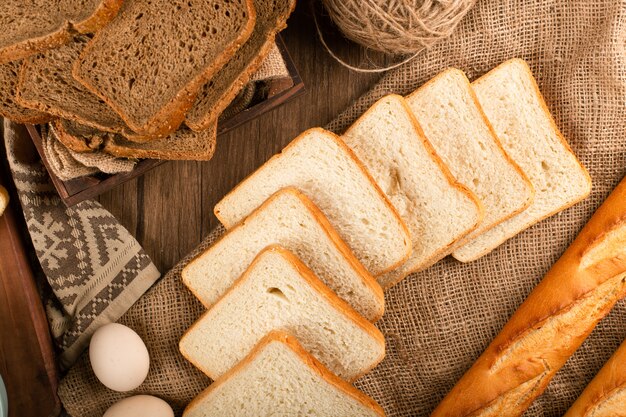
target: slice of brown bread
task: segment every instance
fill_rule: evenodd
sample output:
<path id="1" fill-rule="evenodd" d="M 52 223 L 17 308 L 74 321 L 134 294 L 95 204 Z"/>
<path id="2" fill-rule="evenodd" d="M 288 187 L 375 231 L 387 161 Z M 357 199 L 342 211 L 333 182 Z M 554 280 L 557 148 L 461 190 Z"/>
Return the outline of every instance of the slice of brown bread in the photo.
<path id="1" fill-rule="evenodd" d="M 48 0 L 3 0 L 0 5 L 0 64 L 21 59 L 41 51 L 57 47 L 70 41 L 73 33 L 92 33 L 106 24 L 116 15 L 122 4 L 123 0 L 60 0 L 52 2 Z"/>
<path id="2" fill-rule="evenodd" d="M 0 116 L 5 117 L 19 123 L 32 123 L 34 124 L 45 123 L 52 119 L 50 115 L 39 111 L 23 107 L 16 102 L 16 93 L 18 81 L 18 76 L 21 64 L 21 60 L 0 65 Z"/>
<path id="3" fill-rule="evenodd" d="M 191 160 L 206 161 L 211 159 L 215 151 L 216 145 L 216 124 L 200 132 L 195 132 L 184 125 L 177 131 L 165 137 L 146 143 L 138 143 L 129 141 L 119 135 L 109 136 L 105 142 L 103 150 L 112 155 L 120 157 L 133 158 L 166 159 L 164 160 Z"/>
<path id="4" fill-rule="evenodd" d="M 91 127 L 87 126 L 71 121 L 63 119 L 56 119 L 49 123 L 50 128 L 61 143 L 69 149 L 75 152 L 92 152 L 101 148 L 105 141 L 105 139 L 110 133 L 100 131 Z"/>
<path id="5" fill-rule="evenodd" d="M 286 27 L 287 19 L 295 7 L 296 0 L 285 0 L 281 1 L 269 0 L 255 0 L 254 4 L 257 14 L 257 22 L 251 37 L 237 52 L 234 56 L 201 90 L 193 106 L 186 116 L 185 123 L 192 129 L 198 131 L 203 130 L 214 123 L 238 93 L 248 82 L 251 76 L 260 66 L 274 44 L 275 35 Z"/>
<path id="6" fill-rule="evenodd" d="M 118 114 L 101 99 L 89 91 L 72 77 L 72 65 L 78 58 L 85 45 L 92 39 L 86 35 L 76 36 L 73 41 L 58 48 L 39 53 L 24 60 L 20 74 L 17 92 L 17 102 L 23 106 L 46 112 L 62 118 L 75 121 L 83 125 L 87 125 L 102 131 L 122 134 L 131 140 L 142 142 L 153 138 L 139 136 L 130 130 Z"/>
<path id="7" fill-rule="evenodd" d="M 119 14 L 87 44 L 73 68 L 74 77 L 109 104 L 134 131 L 142 135 L 153 135 L 164 136 L 176 130 L 182 122 L 202 86 L 226 63 L 249 37 L 255 24 L 255 11 L 251 0 L 126 0 Z"/>
<path id="8" fill-rule="evenodd" d="M 139 143 L 128 141 L 121 135 L 104 132 L 67 120 L 59 119 L 54 121 L 51 125 L 60 142 L 70 149 L 77 152 L 91 152 L 97 150 L 101 150 L 117 157 L 147 159 L 186 160 L 210 160 L 214 153 L 216 145 L 216 129 L 215 125 L 201 132 L 195 132 L 186 127 L 182 128 L 166 137 L 143 143 Z"/>

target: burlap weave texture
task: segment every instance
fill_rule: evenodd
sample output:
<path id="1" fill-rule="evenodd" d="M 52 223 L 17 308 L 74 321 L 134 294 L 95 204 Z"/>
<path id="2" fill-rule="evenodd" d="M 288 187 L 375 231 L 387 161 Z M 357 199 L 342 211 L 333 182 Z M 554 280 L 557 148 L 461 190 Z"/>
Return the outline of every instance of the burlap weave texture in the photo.
<path id="1" fill-rule="evenodd" d="M 378 84 L 331 124 L 331 128 L 339 133 L 377 99 L 391 92 L 405 95 L 450 65 L 462 69 L 472 80 L 513 56 L 528 60 L 560 129 L 591 174 L 594 189 L 587 200 L 530 228 L 482 259 L 465 265 L 448 258 L 419 274 L 414 274 L 386 293 L 386 314 L 378 324 L 386 338 L 387 356 L 379 366 L 355 384 L 376 399 L 390 416 L 426 416 L 487 346 L 511 315 L 573 239 L 595 210 L 626 173 L 626 1 L 612 0 L 481 0 L 462 22 L 455 33 L 408 64 L 385 75 Z M 176 339 L 202 310 L 180 283 L 178 267 L 123 317 L 122 322 L 137 325 L 143 330 L 148 343 L 161 346 L 164 338 L 169 340 L 168 348 L 152 352 L 158 370 L 138 392 L 154 393 L 180 407 L 209 382 L 182 359 L 176 350 Z M 620 302 L 558 374 L 545 392 L 527 412 L 527 416 L 561 416 L 626 336 L 626 302 Z M 60 396 L 73 416 L 96 416 L 121 395 L 108 391 L 96 383 L 85 358 L 62 382 Z M 156 337 L 151 327 L 160 329 L 176 318 L 177 326 Z"/>

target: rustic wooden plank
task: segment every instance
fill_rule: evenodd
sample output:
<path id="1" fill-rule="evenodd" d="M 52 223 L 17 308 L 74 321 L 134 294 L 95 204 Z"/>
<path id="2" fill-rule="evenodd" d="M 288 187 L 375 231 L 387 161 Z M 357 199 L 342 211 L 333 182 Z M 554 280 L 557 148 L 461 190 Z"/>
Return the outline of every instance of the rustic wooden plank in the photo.
<path id="1" fill-rule="evenodd" d="M 56 394 L 57 388 L 56 362 L 54 356 L 46 316 L 38 293 L 34 274 L 27 253 L 27 248 L 22 237 L 24 230 L 17 213 L 21 213 L 16 195 L 12 193 L 12 203 L 0 218 L 0 297 L 0 373 L 7 388 L 9 417 L 36 417 L 55 416 L 59 414 L 61 406 Z M 3 174 L 1 183 L 8 185 L 8 175 Z"/>

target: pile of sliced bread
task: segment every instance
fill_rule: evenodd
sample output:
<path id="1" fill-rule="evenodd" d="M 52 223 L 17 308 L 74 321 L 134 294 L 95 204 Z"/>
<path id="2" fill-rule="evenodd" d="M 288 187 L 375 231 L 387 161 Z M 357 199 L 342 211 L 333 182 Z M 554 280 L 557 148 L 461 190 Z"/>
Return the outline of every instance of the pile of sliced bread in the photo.
<path id="1" fill-rule="evenodd" d="M 180 339 L 180 352 L 215 382 L 186 408 L 186 417 L 213 416 L 308 415 L 383 416 L 381 407 L 349 384 L 377 365 L 385 355 L 384 337 L 374 325 L 384 311 L 383 291 L 412 273 L 424 269 L 448 255 L 466 263 L 483 256 L 529 226 L 580 201 L 590 193 L 591 179 L 556 127 L 526 62 L 513 58 L 471 83 L 460 70 L 448 69 L 406 97 L 391 94 L 380 99 L 340 137 L 319 128 L 306 131 L 236 187 L 216 205 L 215 213 L 228 232 L 184 268 L 182 275 L 185 284 L 209 310 Z"/>
<path id="2" fill-rule="evenodd" d="M 51 129 L 65 146 L 74 152 L 92 152 L 98 150 L 120 157 L 138 158 L 209 160 L 215 151 L 217 119 L 260 66 L 274 44 L 275 35 L 286 26 L 286 21 L 295 5 L 295 0 L 85 0 L 78 3 L 66 0 L 56 2 L 7 0 L 0 7 L 0 20 L 3 24 L 0 36 L 0 115 L 21 123 L 51 123 Z"/>

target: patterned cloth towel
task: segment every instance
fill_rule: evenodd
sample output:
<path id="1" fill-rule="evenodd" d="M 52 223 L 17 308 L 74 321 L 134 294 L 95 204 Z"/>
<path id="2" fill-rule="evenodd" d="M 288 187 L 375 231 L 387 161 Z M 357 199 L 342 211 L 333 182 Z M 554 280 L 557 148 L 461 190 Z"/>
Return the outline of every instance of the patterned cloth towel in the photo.
<path id="1" fill-rule="evenodd" d="M 160 274 L 140 245 L 114 217 L 95 201 L 86 201 L 67 209 L 62 203 L 49 179 L 47 172 L 40 161 L 32 162 L 22 156 L 30 140 L 22 127 L 6 120 L 4 124 L 4 134 L 7 156 L 36 253 L 54 295 L 45 305 L 55 342 L 60 352 L 59 361 L 62 369 L 67 369 L 74 363 L 88 344 L 90 337 L 99 326 L 116 321 L 159 278 Z"/>

